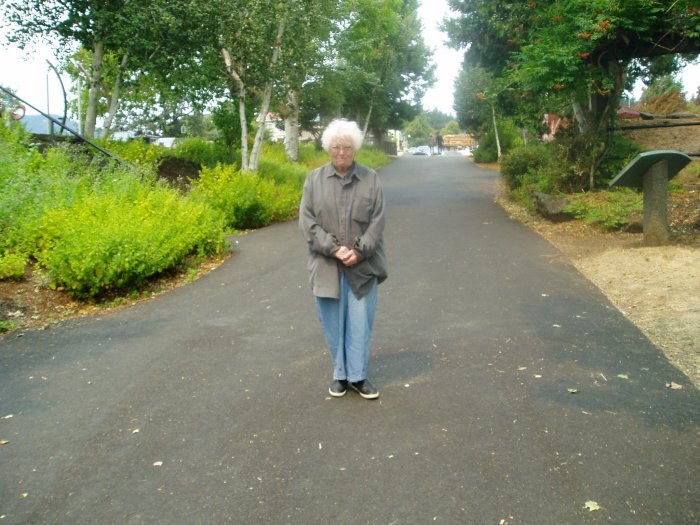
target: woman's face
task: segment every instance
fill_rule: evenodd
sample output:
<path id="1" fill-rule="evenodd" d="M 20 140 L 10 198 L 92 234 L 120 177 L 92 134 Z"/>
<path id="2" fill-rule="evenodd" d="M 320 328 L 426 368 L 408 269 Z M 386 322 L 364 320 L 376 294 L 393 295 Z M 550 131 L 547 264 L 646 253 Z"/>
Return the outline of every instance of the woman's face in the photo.
<path id="1" fill-rule="evenodd" d="M 339 138 L 331 142 L 330 153 L 333 165 L 339 173 L 344 174 L 349 170 L 353 163 L 356 153 L 352 140 L 343 138 Z"/>

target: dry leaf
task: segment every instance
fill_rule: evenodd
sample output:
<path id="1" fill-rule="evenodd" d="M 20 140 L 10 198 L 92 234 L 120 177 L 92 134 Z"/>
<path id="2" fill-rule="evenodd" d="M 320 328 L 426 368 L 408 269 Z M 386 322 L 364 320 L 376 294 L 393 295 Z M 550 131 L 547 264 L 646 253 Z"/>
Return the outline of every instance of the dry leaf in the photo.
<path id="1" fill-rule="evenodd" d="M 596 511 L 601 509 L 600 505 L 595 501 L 590 500 L 585 503 L 584 508 L 592 512 L 592 511 Z"/>
<path id="2" fill-rule="evenodd" d="M 678 390 L 683 389 L 683 386 L 674 382 L 671 382 L 666 384 L 666 387 L 671 389 L 674 390 Z"/>
<path id="3" fill-rule="evenodd" d="M 616 376 L 617 378 L 624 379 L 628 380 L 629 378 L 630 377 L 626 374 L 622 374 L 622 373 Z"/>
<path id="4" fill-rule="evenodd" d="M 163 461 L 157 461 L 153 463 L 153 466 L 156 467 L 161 467 L 163 465 Z"/>
<path id="5" fill-rule="evenodd" d="M 9 441 L 7 440 L 1 439 L 0 441 L 0 445 L 5 445 L 9 444 Z"/>

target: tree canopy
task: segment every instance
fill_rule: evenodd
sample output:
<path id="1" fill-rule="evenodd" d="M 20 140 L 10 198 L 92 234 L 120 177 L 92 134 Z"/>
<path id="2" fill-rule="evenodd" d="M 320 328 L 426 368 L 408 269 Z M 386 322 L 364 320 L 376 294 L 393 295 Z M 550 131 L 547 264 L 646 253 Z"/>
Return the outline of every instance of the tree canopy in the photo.
<path id="1" fill-rule="evenodd" d="M 522 1 L 486 0 L 449 0 L 449 5 L 458 14 L 444 23 L 453 46 L 466 48 L 463 76 L 459 80 L 456 102 L 460 122 L 471 125 L 486 121 L 478 104 L 478 100 L 488 100 L 510 115 L 523 114 L 524 106 L 539 107 L 539 119 L 544 112 L 565 111 L 566 106 L 574 113 L 582 138 L 581 145 L 589 151 L 591 176 L 608 148 L 609 129 L 624 88 L 636 78 L 646 78 L 654 67 L 670 73 L 685 59 L 694 58 L 700 51 L 700 18 L 697 0 L 679 0 L 672 2 L 653 0 L 539 0 Z M 489 75 L 493 82 L 482 81 Z"/>
<path id="2" fill-rule="evenodd" d="M 354 119 L 380 140 L 386 130 L 412 118 L 420 109 L 420 98 L 434 80 L 429 51 L 422 39 L 420 21 L 416 18 L 417 0 L 293 0 L 138 0 L 97 2 L 93 0 L 8 0 L 3 7 L 7 40 L 23 46 L 35 40 L 59 42 L 71 55 L 66 67 L 74 75 L 82 77 L 87 87 L 85 129 L 88 135 L 94 134 L 98 117 L 102 118 L 108 131 L 115 116 L 126 109 L 142 112 L 197 110 L 229 101 L 228 112 L 234 107 L 240 122 L 242 168 L 255 171 L 262 138 L 262 126 L 247 121 L 251 112 L 262 122 L 270 110 L 282 115 L 292 123 L 288 129 L 298 129 L 298 122 L 312 130 L 329 119 L 340 116 Z M 251 131 L 258 133 L 249 145 Z"/>

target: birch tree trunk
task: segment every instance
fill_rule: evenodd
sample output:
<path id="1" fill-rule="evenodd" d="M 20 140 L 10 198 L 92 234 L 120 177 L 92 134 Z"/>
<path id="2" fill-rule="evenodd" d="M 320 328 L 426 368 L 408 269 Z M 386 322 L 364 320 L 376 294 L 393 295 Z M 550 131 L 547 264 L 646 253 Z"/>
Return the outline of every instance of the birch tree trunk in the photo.
<path id="1" fill-rule="evenodd" d="M 261 152 L 265 129 L 265 123 L 269 110 L 273 87 L 273 82 L 271 78 L 267 83 L 265 89 L 259 117 L 260 125 L 257 130 L 247 169 L 256 174 L 258 167 L 258 163 Z M 284 33 L 285 27 L 286 17 L 282 17 L 279 22 L 269 69 L 273 70 L 279 58 L 282 38 Z"/>
<path id="2" fill-rule="evenodd" d="M 502 154 L 501 146 L 500 141 L 497 125 L 495 106 L 496 105 L 492 104 L 492 114 L 494 129 L 495 136 L 497 149 L 497 159 L 500 161 Z"/>
<path id="3" fill-rule="evenodd" d="M 287 105 L 288 115 L 285 121 L 285 135 L 284 144 L 286 153 L 289 160 L 296 162 L 299 160 L 299 123 L 300 101 L 300 92 L 296 89 L 289 90 Z"/>
<path id="4" fill-rule="evenodd" d="M 101 137 L 104 138 L 108 138 L 115 115 L 119 107 L 121 82 L 122 74 L 128 62 L 128 52 L 123 57 L 115 79 L 110 100 L 110 104 Z"/>
<path id="5" fill-rule="evenodd" d="M 244 172 L 248 171 L 248 149 L 247 134 L 248 134 L 246 113 L 245 108 L 245 85 L 235 69 L 230 53 L 226 48 L 222 48 L 222 54 L 224 58 L 225 66 L 228 73 L 232 80 L 236 90 L 236 97 L 239 103 L 239 118 L 241 126 L 241 170 Z"/>
<path id="6" fill-rule="evenodd" d="M 94 137 L 95 131 L 99 96 L 100 92 L 100 85 L 102 77 L 102 71 L 104 55 L 104 43 L 100 41 L 95 43 L 93 51 L 90 73 L 88 80 L 89 84 L 88 93 L 88 101 L 86 113 L 84 131 L 86 136 L 90 137 Z"/>

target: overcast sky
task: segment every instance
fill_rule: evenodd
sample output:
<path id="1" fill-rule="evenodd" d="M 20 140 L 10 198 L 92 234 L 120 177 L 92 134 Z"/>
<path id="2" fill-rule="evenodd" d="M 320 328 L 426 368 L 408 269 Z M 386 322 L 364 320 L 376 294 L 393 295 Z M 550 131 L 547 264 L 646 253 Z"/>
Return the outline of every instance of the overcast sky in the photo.
<path id="1" fill-rule="evenodd" d="M 60 85 L 55 74 L 50 71 L 45 59 L 54 60 L 50 47 L 40 47 L 29 53 L 6 47 L 0 47 L 0 85 L 13 89 L 21 97 L 45 112 L 48 106 L 52 113 L 63 114 L 63 103 Z M 427 45 L 434 50 L 434 59 L 436 66 L 436 84 L 426 94 L 422 101 L 426 110 L 436 109 L 447 114 L 454 114 L 453 103 L 454 81 L 461 67 L 462 53 L 448 48 L 444 45 L 445 35 L 438 30 L 441 21 L 449 13 L 446 0 L 423 0 L 419 13 L 424 29 L 424 39 Z M 686 68 L 682 77 L 686 95 L 694 96 L 700 84 L 700 64 Z M 69 78 L 63 74 L 63 81 L 68 89 Z M 49 95 L 47 103 L 47 83 Z M 638 91 L 635 96 L 640 96 Z"/>

